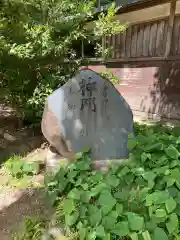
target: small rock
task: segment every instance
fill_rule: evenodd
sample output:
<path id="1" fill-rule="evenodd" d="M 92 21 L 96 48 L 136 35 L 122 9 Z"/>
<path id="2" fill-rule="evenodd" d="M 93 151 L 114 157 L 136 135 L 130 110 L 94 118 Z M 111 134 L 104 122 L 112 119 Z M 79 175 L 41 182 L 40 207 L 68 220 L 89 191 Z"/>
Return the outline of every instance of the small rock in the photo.
<path id="1" fill-rule="evenodd" d="M 4 138 L 8 141 L 12 142 L 16 140 L 16 138 L 8 133 L 4 133 Z"/>

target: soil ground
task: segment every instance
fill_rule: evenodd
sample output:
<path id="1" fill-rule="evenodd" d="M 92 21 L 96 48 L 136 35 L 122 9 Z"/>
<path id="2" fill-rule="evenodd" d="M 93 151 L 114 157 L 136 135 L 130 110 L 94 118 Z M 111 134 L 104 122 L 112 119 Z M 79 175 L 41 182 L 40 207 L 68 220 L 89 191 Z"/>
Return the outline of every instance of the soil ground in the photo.
<path id="1" fill-rule="evenodd" d="M 7 177 L 2 170 L 0 173 L 0 240 L 11 240 L 12 232 L 18 229 L 22 224 L 27 216 L 37 216 L 39 215 L 47 217 L 50 213 L 46 205 L 43 190 L 37 189 L 27 189 L 7 188 L 6 185 L 8 177 Z M 12 156 L 15 154 L 18 154 L 25 157 L 27 161 L 44 161 L 46 153 L 46 149 L 42 148 L 42 145 L 45 141 L 41 134 L 33 131 L 29 128 L 23 128 L 15 111 L 9 107 L 2 104 L 0 104 L 0 163 L 1 165 Z M 39 175 L 37 181 L 43 181 L 43 176 Z"/>

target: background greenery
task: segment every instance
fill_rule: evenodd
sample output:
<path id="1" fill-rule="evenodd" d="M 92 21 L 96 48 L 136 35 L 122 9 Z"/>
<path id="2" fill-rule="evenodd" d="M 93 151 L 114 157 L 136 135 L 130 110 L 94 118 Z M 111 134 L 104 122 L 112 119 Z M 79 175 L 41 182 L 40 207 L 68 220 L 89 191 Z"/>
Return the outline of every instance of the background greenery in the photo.
<path id="1" fill-rule="evenodd" d="M 92 27 L 87 27 L 87 21 L 92 20 L 94 9 L 96 5 L 96 1 L 68 0 L 3 0 L 1 3 L 0 20 L 0 83 L 3 88 L 1 95 L 14 107 L 15 107 L 23 119 L 27 122 L 36 124 L 40 121 L 46 97 L 58 86 L 66 82 L 79 67 L 83 63 L 79 53 L 80 49 L 77 48 L 78 43 L 82 41 L 89 43 L 99 42 L 102 36 L 114 34 L 118 32 L 124 31 L 125 27 L 119 23 L 114 21 L 113 17 L 116 11 L 115 7 L 110 7 L 107 14 L 100 14 L 97 20 L 92 23 Z M 103 50 L 98 44 L 98 52 Z M 71 62 L 65 63 L 66 59 Z"/>

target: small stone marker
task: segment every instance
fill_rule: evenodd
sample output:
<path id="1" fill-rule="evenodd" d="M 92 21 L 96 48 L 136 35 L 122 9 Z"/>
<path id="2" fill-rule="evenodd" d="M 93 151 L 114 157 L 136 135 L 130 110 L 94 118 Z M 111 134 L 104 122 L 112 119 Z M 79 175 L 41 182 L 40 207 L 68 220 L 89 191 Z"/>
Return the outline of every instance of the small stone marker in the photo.
<path id="1" fill-rule="evenodd" d="M 102 77 L 97 73 L 89 69 L 81 70 L 71 79 L 64 85 L 55 91 L 49 96 L 46 104 L 42 121 L 42 131 L 45 137 L 54 148 L 64 157 L 62 153 L 63 149 L 66 151 L 79 152 L 88 147 L 91 150 L 92 160 L 107 160 L 125 158 L 128 156 L 127 140 L 128 140 L 128 133 L 133 133 L 133 115 L 129 106 L 122 96 L 110 82 Z"/>

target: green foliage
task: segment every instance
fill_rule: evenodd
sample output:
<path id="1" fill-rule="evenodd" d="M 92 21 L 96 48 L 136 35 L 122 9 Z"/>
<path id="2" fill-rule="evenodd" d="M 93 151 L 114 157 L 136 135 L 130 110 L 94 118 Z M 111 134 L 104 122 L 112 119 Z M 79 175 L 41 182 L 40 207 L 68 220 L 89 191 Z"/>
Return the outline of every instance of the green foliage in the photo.
<path id="1" fill-rule="evenodd" d="M 83 41 L 93 42 L 98 40 L 105 35 L 115 34 L 118 32 L 123 31 L 124 27 L 112 19 L 116 11 L 114 5 L 109 9 L 107 14 L 101 14 L 98 20 L 94 21 L 94 27 L 88 27 L 87 20 L 91 20 L 94 12 L 95 1 L 69 0 L 39 0 L 35 1 L 29 0 L 2 0 L 0 16 L 0 55 L 1 59 L 0 64 L 0 83 L 3 88 L 6 100 L 10 102 L 16 108 L 23 118 L 31 123 L 38 124 L 41 117 L 44 104 L 48 95 L 59 85 L 61 85 L 78 69 L 82 62 L 78 57 L 78 52 L 73 48 L 73 44 Z M 102 47 L 98 46 L 97 49 L 103 51 Z M 67 59 L 72 63 L 64 63 Z"/>
<path id="2" fill-rule="evenodd" d="M 22 231 L 16 234 L 14 234 L 13 239 L 14 240 L 42 240 L 42 236 L 44 232 L 46 224 L 46 222 L 44 220 L 36 218 L 26 218 Z"/>
<path id="3" fill-rule="evenodd" d="M 8 160 L 4 165 L 5 168 L 11 176 L 17 179 L 21 179 L 26 176 L 30 176 L 37 175 L 39 173 L 40 169 L 39 163 L 35 162 L 31 162 L 33 163 L 23 161 L 20 157 L 16 156 L 14 156 Z"/>
<path id="4" fill-rule="evenodd" d="M 107 70 L 105 71 L 100 73 L 102 77 L 104 77 L 114 84 L 116 84 L 120 83 L 120 79 L 114 75 L 112 71 Z"/>
<path id="5" fill-rule="evenodd" d="M 135 125 L 135 137 L 129 140 L 129 146 L 131 147 L 130 162 L 123 166 L 115 166 L 111 165 L 107 174 L 97 171 L 92 171 L 90 158 L 88 154 L 79 154 L 79 161 L 75 164 L 70 164 L 67 168 L 61 167 L 55 175 L 46 176 L 45 183 L 46 190 L 52 205 L 56 210 L 56 218 L 58 223 L 63 224 L 65 233 L 72 231 L 79 232 L 79 239 L 111 239 L 154 240 L 159 239 L 178 240 L 180 232 L 179 222 L 180 214 L 180 181 L 180 161 L 179 157 L 180 149 L 180 143 L 178 135 L 179 128 L 174 129 L 166 128 L 160 125 L 153 127 Z"/>

